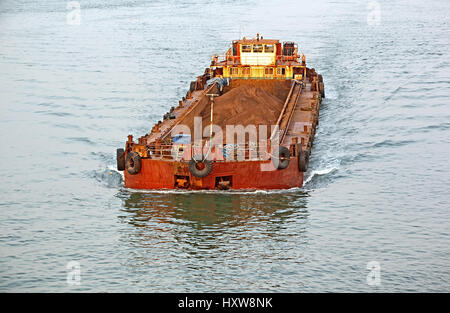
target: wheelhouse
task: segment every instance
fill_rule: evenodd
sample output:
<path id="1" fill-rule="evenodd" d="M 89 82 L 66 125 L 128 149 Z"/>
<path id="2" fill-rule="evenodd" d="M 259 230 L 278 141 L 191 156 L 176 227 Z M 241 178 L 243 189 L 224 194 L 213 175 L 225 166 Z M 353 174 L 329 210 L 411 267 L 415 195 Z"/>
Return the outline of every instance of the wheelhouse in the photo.
<path id="1" fill-rule="evenodd" d="M 217 55 L 213 56 L 210 68 L 214 72 L 214 76 L 222 76 L 223 78 L 246 79 L 293 79 L 301 77 L 305 77 L 306 71 L 305 55 L 299 56 L 298 45 L 293 42 L 280 42 L 279 40 L 265 39 L 258 34 L 256 38 L 245 38 L 233 41 L 232 46 L 225 55 L 220 57 Z"/>

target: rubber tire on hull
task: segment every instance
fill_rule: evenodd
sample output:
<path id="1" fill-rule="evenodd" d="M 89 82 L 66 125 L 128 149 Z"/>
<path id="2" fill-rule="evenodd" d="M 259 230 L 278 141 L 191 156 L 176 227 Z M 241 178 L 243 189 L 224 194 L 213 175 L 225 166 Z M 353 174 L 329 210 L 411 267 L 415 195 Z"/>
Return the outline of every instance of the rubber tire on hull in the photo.
<path id="1" fill-rule="evenodd" d="M 191 81 L 190 85 L 190 89 L 188 89 L 192 92 L 191 93 L 195 91 L 196 83 L 196 81 Z"/>
<path id="2" fill-rule="evenodd" d="M 273 153 L 272 162 L 273 164 L 276 169 L 284 169 L 288 167 L 290 160 L 290 151 L 287 147 L 281 146 L 280 147 L 276 149 L 274 155 Z"/>
<path id="3" fill-rule="evenodd" d="M 324 83 L 323 82 L 319 82 L 319 91 L 322 98 L 326 98 L 325 97 Z"/>
<path id="4" fill-rule="evenodd" d="M 318 80 L 319 82 L 323 82 L 323 76 L 320 74 L 318 74 Z"/>
<path id="5" fill-rule="evenodd" d="M 126 157 L 125 165 L 127 170 L 129 174 L 134 175 L 138 174 L 140 172 L 142 161 L 141 163 L 141 158 L 138 153 L 134 152 L 129 152 Z"/>
<path id="6" fill-rule="evenodd" d="M 196 155 L 189 161 L 188 166 L 190 172 L 193 176 L 198 178 L 202 178 L 206 177 L 211 173 L 213 165 L 212 166 L 212 161 L 210 160 L 205 159 L 203 155 Z M 203 167 L 201 169 L 197 166 L 203 163 Z"/>
<path id="7" fill-rule="evenodd" d="M 308 152 L 304 150 L 299 149 L 298 163 L 299 171 L 302 172 L 306 172 L 308 167 L 309 159 Z"/>
<path id="8" fill-rule="evenodd" d="M 125 169 L 125 154 L 124 149 L 119 148 L 116 152 L 117 166 L 117 170 L 120 171 L 124 171 Z"/>

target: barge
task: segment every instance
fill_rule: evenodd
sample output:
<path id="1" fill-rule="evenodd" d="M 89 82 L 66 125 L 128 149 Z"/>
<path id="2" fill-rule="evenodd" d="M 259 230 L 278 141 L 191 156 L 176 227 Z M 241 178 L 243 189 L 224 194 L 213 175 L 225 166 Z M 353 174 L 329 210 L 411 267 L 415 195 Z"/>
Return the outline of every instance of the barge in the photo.
<path id="1" fill-rule="evenodd" d="M 262 38 L 258 35 L 254 38 L 244 38 L 233 41 L 225 56 L 214 55 L 208 68 L 190 84 L 187 94 L 154 125 L 149 133 L 135 140 L 129 134 L 124 148 L 117 149 L 117 169 L 124 172 L 125 187 L 135 189 L 191 189 L 195 190 L 262 189 L 284 189 L 303 186 L 304 173 L 307 169 L 319 116 L 320 103 L 325 96 L 323 77 L 313 69 L 306 66 L 306 56 L 300 54 L 296 43 Z"/>

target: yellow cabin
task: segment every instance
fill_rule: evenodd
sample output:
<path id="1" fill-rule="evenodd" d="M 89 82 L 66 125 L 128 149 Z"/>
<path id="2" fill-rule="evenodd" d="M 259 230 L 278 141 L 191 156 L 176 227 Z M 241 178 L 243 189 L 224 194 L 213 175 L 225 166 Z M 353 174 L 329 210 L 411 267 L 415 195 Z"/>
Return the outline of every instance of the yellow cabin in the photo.
<path id="1" fill-rule="evenodd" d="M 257 34 L 257 38 L 249 39 L 244 38 L 240 40 L 233 41 L 232 46 L 223 57 L 215 55 L 212 60 L 210 68 L 214 72 L 214 76 L 221 76 L 225 78 L 244 79 L 300 79 L 305 76 L 306 67 L 304 54 L 300 59 L 297 45 L 292 42 L 286 42 L 282 43 L 278 40 L 264 39 Z"/>

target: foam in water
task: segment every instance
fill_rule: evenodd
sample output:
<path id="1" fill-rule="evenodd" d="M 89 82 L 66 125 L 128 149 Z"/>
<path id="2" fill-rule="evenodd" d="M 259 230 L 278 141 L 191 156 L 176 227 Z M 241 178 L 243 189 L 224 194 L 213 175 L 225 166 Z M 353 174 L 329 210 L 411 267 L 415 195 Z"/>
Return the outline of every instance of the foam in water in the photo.
<path id="1" fill-rule="evenodd" d="M 109 165 L 106 169 L 99 170 L 94 172 L 94 176 L 96 180 L 102 183 L 109 187 L 119 187 L 123 185 L 124 178 L 123 177 L 123 173 L 118 172 L 113 166 Z"/>
<path id="2" fill-rule="evenodd" d="M 338 167 L 330 167 L 320 170 L 313 170 L 305 180 L 304 179 L 303 187 L 307 184 L 316 176 L 320 176 L 328 174 L 338 169 Z"/>

